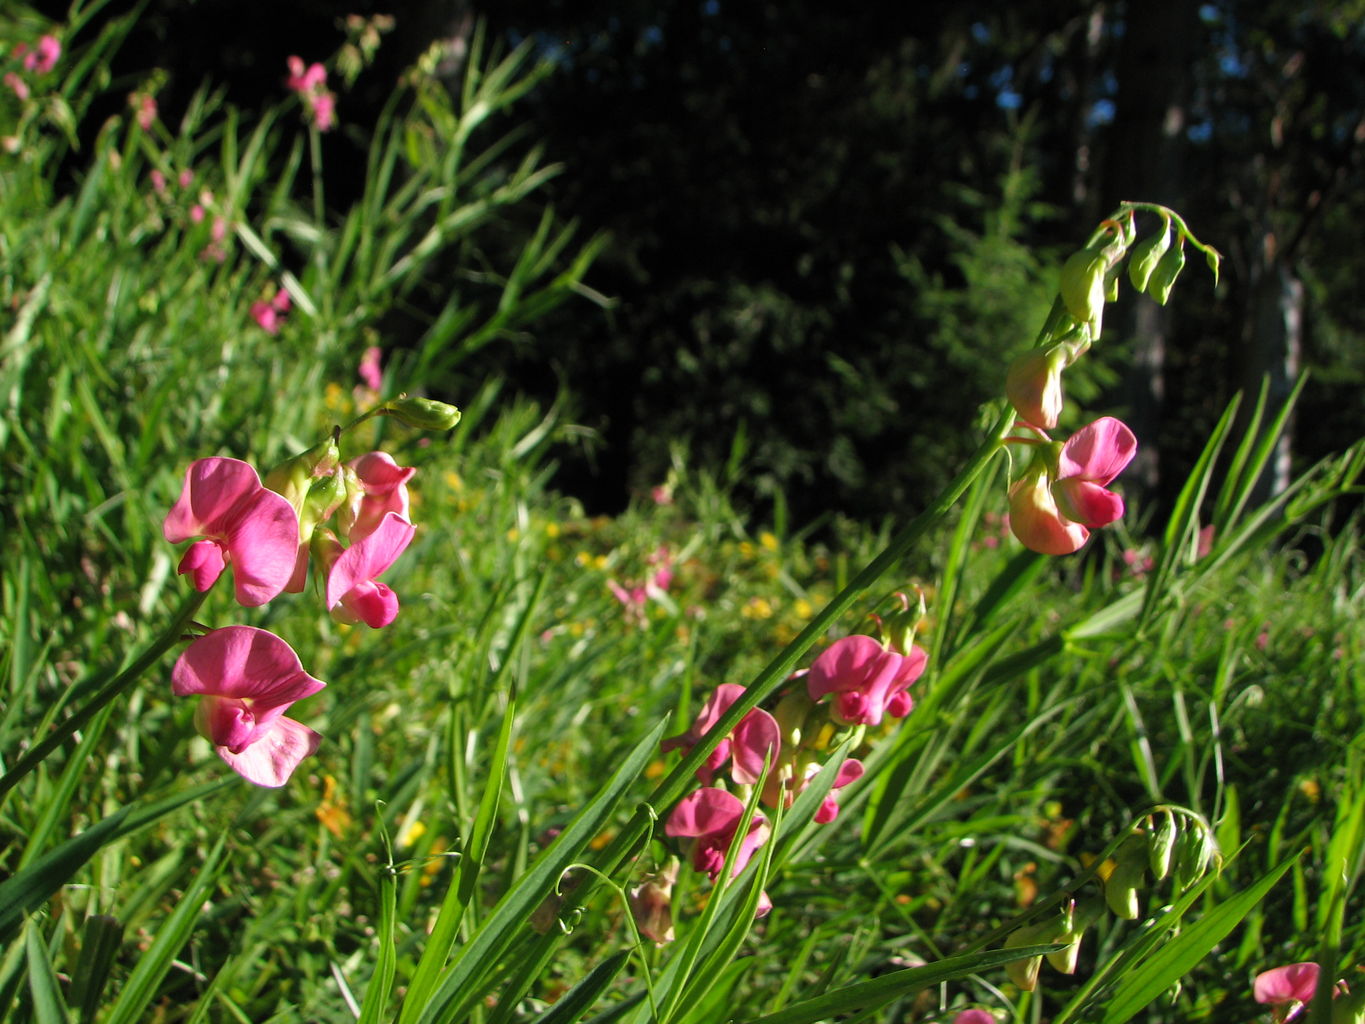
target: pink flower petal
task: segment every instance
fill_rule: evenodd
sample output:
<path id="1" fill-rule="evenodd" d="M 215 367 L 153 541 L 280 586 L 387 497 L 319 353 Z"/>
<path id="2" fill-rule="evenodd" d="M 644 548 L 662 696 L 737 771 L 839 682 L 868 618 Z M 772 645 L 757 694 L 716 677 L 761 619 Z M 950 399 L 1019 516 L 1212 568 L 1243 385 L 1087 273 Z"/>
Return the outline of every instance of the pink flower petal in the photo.
<path id="1" fill-rule="evenodd" d="M 315 753 L 322 737 L 311 729 L 291 719 L 282 717 L 275 720 L 270 730 L 240 752 L 234 754 L 225 747 L 218 747 L 218 753 L 226 763 L 248 781 L 263 787 L 276 788 L 284 785 L 303 758 Z"/>
<path id="2" fill-rule="evenodd" d="M 1045 476 L 1041 474 L 1030 474 L 1017 481 L 1010 491 L 1010 530 L 1028 550 L 1050 555 L 1061 555 L 1073 553 L 1084 545 L 1089 535 L 1088 528 L 1078 523 L 1066 519 L 1060 514 Z"/>
<path id="3" fill-rule="evenodd" d="M 396 594 L 385 584 L 373 581 L 367 581 L 359 584 L 344 595 L 339 605 L 330 611 L 334 620 L 350 624 L 362 622 L 372 628 L 383 628 L 395 620 L 400 609 L 400 603 Z"/>
<path id="4" fill-rule="evenodd" d="M 811 666 L 807 676 L 807 690 L 812 700 L 818 701 L 826 694 L 853 688 L 866 674 L 872 665 L 879 662 L 885 651 L 873 637 L 862 635 L 854 635 L 836 641 L 819 656 Z"/>
<path id="5" fill-rule="evenodd" d="M 1256 1001 L 1265 1004 L 1275 1004 L 1291 1002 L 1310 1002 L 1315 992 L 1320 972 L 1319 964 L 1312 962 L 1300 962 L 1275 968 L 1258 974 L 1254 980 L 1253 995 Z"/>
<path id="6" fill-rule="evenodd" d="M 760 709 L 755 709 L 746 714 L 734 731 L 732 776 L 735 782 L 741 785 L 755 785 L 764 777 L 765 766 L 770 769 L 776 762 L 781 748 L 781 733 L 777 722 L 771 714 Z"/>
<path id="7" fill-rule="evenodd" d="M 1069 477 L 1056 481 L 1051 490 L 1059 513 L 1067 519 L 1092 529 L 1106 526 L 1122 517 L 1125 507 L 1122 497 L 1097 484 L 1078 477 Z"/>
<path id="8" fill-rule="evenodd" d="M 247 463 L 235 459 L 214 457 L 197 460 L 187 468 L 184 489 L 163 523 L 163 533 L 167 542 L 176 543 L 198 536 L 211 536 L 225 532 L 223 522 L 239 501 L 254 494 L 262 485 L 256 470 Z"/>
<path id="9" fill-rule="evenodd" d="M 233 567 L 236 596 L 241 605 L 252 607 L 265 603 L 281 593 L 294 575 L 299 551 L 298 517 L 292 505 L 283 496 L 262 487 L 253 497 L 243 503 L 228 529 L 226 541 Z"/>
<path id="10" fill-rule="evenodd" d="M 1077 431 L 1063 446 L 1059 459 L 1059 479 L 1078 476 L 1101 485 L 1107 485 L 1125 468 L 1135 455 L 1137 446 L 1136 438 L 1127 426 L 1113 417 L 1103 417 Z"/>
<path id="11" fill-rule="evenodd" d="M 328 575 L 326 597 L 328 608 L 335 608 L 347 594 L 362 583 L 372 582 L 389 568 L 410 543 L 415 533 L 415 526 L 395 513 L 391 512 L 386 514 L 374 532 L 345 550 L 333 565 Z"/>
<path id="12" fill-rule="evenodd" d="M 229 626 L 209 632 L 193 641 L 180 656 L 172 670 L 172 691 L 177 697 L 198 694 L 250 700 L 264 709 L 287 705 L 318 692 L 326 684 L 305 672 L 297 655 L 285 641 L 266 630 L 247 626 Z"/>
<path id="13" fill-rule="evenodd" d="M 703 788 L 687 795 L 676 805 L 665 825 L 665 834 L 680 838 L 693 838 L 718 833 L 732 833 L 743 816 L 744 804 L 734 795 L 716 788 Z"/>
<path id="14" fill-rule="evenodd" d="M 196 590 L 203 592 L 209 590 L 221 575 L 226 565 L 225 550 L 216 541 L 204 540 L 193 543 L 185 552 L 177 568 L 177 573 L 181 575 L 189 574 Z"/>

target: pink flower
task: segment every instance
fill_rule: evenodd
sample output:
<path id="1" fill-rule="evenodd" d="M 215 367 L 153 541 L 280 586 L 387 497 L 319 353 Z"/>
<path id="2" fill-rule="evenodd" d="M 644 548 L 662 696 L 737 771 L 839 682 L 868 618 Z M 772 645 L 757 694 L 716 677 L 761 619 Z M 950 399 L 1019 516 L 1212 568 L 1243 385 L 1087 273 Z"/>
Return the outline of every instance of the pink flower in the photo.
<path id="1" fill-rule="evenodd" d="M 416 472 L 415 467 L 400 467 L 388 453 L 377 451 L 357 457 L 348 464 L 358 488 L 358 497 L 343 514 L 342 530 L 353 544 L 373 533 L 389 513 L 395 513 L 403 519 L 409 519 L 409 497 L 406 484 Z"/>
<path id="2" fill-rule="evenodd" d="M 3 83 L 11 89 L 20 101 L 24 101 L 29 98 L 30 92 L 28 85 L 21 76 L 14 72 L 9 72 L 4 75 Z"/>
<path id="3" fill-rule="evenodd" d="M 49 72 L 54 68 L 61 53 L 61 44 L 54 36 L 44 35 L 39 40 L 34 51 L 28 52 L 24 55 L 23 63 L 25 70 L 31 71 L 41 75 Z"/>
<path id="4" fill-rule="evenodd" d="M 1253 997 L 1257 1002 L 1270 1005 L 1273 1009 L 1272 1016 L 1275 1021 L 1286 1021 L 1294 1016 L 1300 1007 L 1295 1004 L 1307 1004 L 1313 1000 L 1320 974 L 1319 964 L 1313 962 L 1300 962 L 1271 969 L 1256 975 L 1253 985 Z"/>
<path id="5" fill-rule="evenodd" d="M 669 863 L 662 869 L 642 879 L 640 884 L 628 890 L 627 899 L 633 918 L 640 933 L 657 944 L 662 945 L 673 941 L 675 937 L 671 911 L 673 890 L 678 877 L 679 863 L 676 858 L 670 858 Z"/>
<path id="6" fill-rule="evenodd" d="M 884 714 L 903 718 L 913 707 L 913 700 L 906 689 L 923 673 L 927 659 L 926 651 L 914 644 L 906 656 L 887 650 L 871 636 L 855 635 L 836 641 L 814 661 L 807 676 L 807 692 L 814 702 L 831 693 L 838 695 L 832 705 L 834 717 L 845 724 L 880 725 Z"/>
<path id="7" fill-rule="evenodd" d="M 333 619 L 345 623 L 363 622 L 372 628 L 381 628 L 395 620 L 399 610 L 399 599 L 387 585 L 377 582 L 377 578 L 389 569 L 410 543 L 415 533 L 415 527 L 395 512 L 388 512 L 374 531 L 344 550 L 333 539 L 329 551 L 324 553 L 324 561 L 330 563 L 327 571 L 326 602 Z"/>
<path id="8" fill-rule="evenodd" d="M 997 1019 L 988 1011 L 978 1008 L 972 1008 L 959 1012 L 954 1018 L 952 1024 L 998 1024 Z"/>
<path id="9" fill-rule="evenodd" d="M 1036 349 L 1016 358 L 1009 367 L 1006 380 L 1006 395 L 1020 417 L 1026 422 L 1036 427 L 1048 430 L 1055 428 L 1063 406 L 1061 374 L 1066 364 L 1067 351 L 1059 345 L 1052 350 Z"/>
<path id="10" fill-rule="evenodd" d="M 212 631 L 193 641 L 176 662 L 172 672 L 172 692 L 177 696 L 201 696 L 195 717 L 197 730 L 214 745 L 225 762 L 250 782 L 265 787 L 282 787 L 303 758 L 315 752 L 321 739 L 318 733 L 283 715 L 293 703 L 318 692 L 326 685 L 304 671 L 296 654 L 285 641 L 267 631 L 248 626 L 232 626 Z"/>
<path id="11" fill-rule="evenodd" d="M 705 872 L 713 882 L 722 870 L 727 852 L 734 843 L 736 833 L 744 812 L 744 804 L 734 795 L 718 788 L 705 788 L 690 793 L 677 804 L 665 825 L 665 833 L 671 837 L 694 840 L 690 845 L 690 860 L 696 870 Z M 737 876 L 770 835 L 766 820 L 761 814 L 755 813 L 750 822 L 749 831 L 740 842 L 734 858 L 731 875 Z"/>
<path id="12" fill-rule="evenodd" d="M 716 772 L 733 757 L 730 773 L 737 785 L 753 785 L 763 778 L 765 767 L 776 763 L 781 747 L 780 728 L 772 715 L 760 709 L 753 709 L 745 715 L 731 733 L 713 749 L 696 773 L 702 783 L 710 785 Z M 696 720 L 687 732 L 663 741 L 661 751 L 680 749 L 684 757 L 715 725 L 725 713 L 745 692 L 745 687 L 735 684 L 721 684 L 704 704 Z"/>
<path id="13" fill-rule="evenodd" d="M 157 169 L 152 169 L 149 176 L 154 190 L 158 195 L 164 197 L 167 190 L 167 183 L 164 173 Z"/>
<path id="14" fill-rule="evenodd" d="M 307 108 L 314 123 L 320 131 L 329 131 L 335 124 L 335 111 L 336 97 L 326 87 L 326 69 L 321 63 L 314 63 L 305 67 L 304 61 L 298 56 L 291 56 L 286 59 L 290 74 L 286 80 L 287 87 L 298 94 Z"/>
<path id="15" fill-rule="evenodd" d="M 358 373 L 364 385 L 373 391 L 380 391 L 382 384 L 382 378 L 381 361 L 382 351 L 379 346 L 370 346 L 365 349 L 358 367 Z"/>
<path id="16" fill-rule="evenodd" d="M 283 289 L 278 289 L 271 302 L 259 301 L 253 302 L 250 308 L 250 314 L 260 327 L 273 336 L 277 334 L 283 323 L 284 317 L 290 309 L 291 303 L 288 292 Z"/>
<path id="17" fill-rule="evenodd" d="M 1136 440 L 1131 431 L 1119 420 L 1106 416 L 1081 429 L 1061 446 L 1055 472 L 1050 472 L 1044 459 L 1038 459 L 1010 490 L 1010 526 L 1013 533 L 1029 549 L 1046 554 L 1068 554 L 1077 550 L 1088 540 L 1090 530 L 1111 524 L 1124 514 L 1124 500 L 1106 487 L 1128 465 L 1136 451 Z"/>
<path id="18" fill-rule="evenodd" d="M 211 588 L 230 561 L 233 567 L 236 598 L 244 606 L 262 605 L 283 591 L 294 570 L 298 545 L 298 520 L 294 509 L 284 497 L 263 487 L 254 468 L 240 460 L 216 457 L 197 460 L 187 468 L 183 491 L 163 523 L 165 540 L 174 544 L 197 537 L 206 538 L 191 545 L 182 558 L 177 572 L 190 575 L 195 588 L 202 592 Z"/>
<path id="19" fill-rule="evenodd" d="M 816 812 L 813 820 L 820 824 L 832 822 L 837 816 L 839 809 L 838 799 L 835 793 L 863 776 L 864 765 L 858 759 L 846 759 L 840 767 L 830 791 L 823 800 L 821 806 Z M 800 788 L 802 792 L 809 786 L 811 777 L 818 773 L 819 765 L 811 765 L 815 770 L 810 772 Z"/>
<path id="20" fill-rule="evenodd" d="M 325 87 L 326 71 L 323 65 L 316 62 L 306 67 L 304 61 L 299 56 L 291 56 L 286 59 L 290 74 L 285 83 L 289 89 L 302 94 L 309 93 L 320 87 Z"/>
<path id="21" fill-rule="evenodd" d="M 145 132 L 151 130 L 155 122 L 158 111 L 158 106 L 154 97 L 145 93 L 136 95 L 130 98 L 136 110 L 136 120 L 140 128 Z"/>

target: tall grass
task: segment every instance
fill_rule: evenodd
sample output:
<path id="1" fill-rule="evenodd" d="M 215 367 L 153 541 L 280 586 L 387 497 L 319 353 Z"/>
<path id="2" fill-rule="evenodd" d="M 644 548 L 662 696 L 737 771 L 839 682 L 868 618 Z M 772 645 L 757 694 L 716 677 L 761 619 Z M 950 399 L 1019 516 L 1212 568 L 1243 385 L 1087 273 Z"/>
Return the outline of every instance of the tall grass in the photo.
<path id="1" fill-rule="evenodd" d="M 504 119 L 540 73 L 526 47 L 503 54 L 479 41 L 458 90 L 418 68 L 372 127 L 364 195 L 343 209 L 323 196 L 320 140 L 293 99 L 253 117 L 203 92 L 178 126 L 115 118 L 80 152 L 71 147 L 125 23 L 76 13 L 62 30 L 63 62 L 23 101 L 6 93 L 0 113 L 16 149 L 0 162 L 3 448 L 0 867 L 0 1019 L 19 1021 L 673 1021 L 945 1020 L 969 1004 L 1030 1021 L 1252 1020 L 1251 975 L 1281 963 L 1317 959 L 1329 984 L 1361 962 L 1362 724 L 1359 524 L 1336 501 L 1359 490 L 1362 444 L 1307 472 L 1268 506 L 1248 499 L 1280 424 L 1259 407 L 1243 437 L 1221 422 L 1172 516 L 1144 539 L 1107 531 L 1082 556 L 1047 560 L 1000 534 L 1006 472 L 998 444 L 1014 418 L 991 405 L 979 455 L 921 518 L 886 531 L 852 530 L 837 551 L 779 524 L 746 524 L 717 483 L 686 464 L 619 518 L 594 519 L 546 484 L 572 426 L 493 381 L 449 395 L 464 354 L 530 329 L 543 311 L 589 292 L 581 282 L 601 244 L 535 208 L 549 168 Z M 190 460 L 220 453 L 270 467 L 394 395 L 430 388 L 464 408 L 456 431 L 428 437 L 377 416 L 345 436 L 354 452 L 381 447 L 412 466 L 417 541 L 386 580 L 402 595 L 403 614 L 382 632 L 331 622 L 306 595 L 241 610 L 221 585 L 197 604 L 159 530 Z M 681 763 L 658 742 L 687 728 L 718 683 L 749 683 L 749 704 L 775 695 L 823 643 L 866 627 L 917 586 L 928 602 L 918 639 L 931 655 L 907 719 L 837 734 L 814 785 L 774 819 L 774 834 L 746 872 L 713 888 L 685 868 L 671 897 L 678 938 L 660 947 L 642 937 L 628 909 L 628 892 L 680 850 L 662 828 L 706 746 Z M 310 672 L 328 682 L 309 720 L 326 738 L 285 789 L 254 789 L 224 767 L 168 688 L 170 664 L 191 625 L 255 624 L 287 637 Z M 1125 920 L 1101 896 L 1136 828 L 1179 824 L 1175 874 L 1136 885 L 1137 918 Z M 1031 991 L 1014 972 L 1059 944 L 1045 926 L 1074 900 L 1088 918 L 1074 975 L 1045 967 Z M 397 348 L 379 330 L 386 312 L 429 296 L 439 280 L 447 292 L 412 344 Z M 846 752 L 867 765 L 830 825 L 810 823 Z M 283 289 L 292 306 L 277 336 L 255 323 L 249 309 Z M 379 345 L 386 373 L 377 394 L 356 378 L 365 349 Z M 535 225 L 510 251 L 503 242 L 511 222 Z M 7 24 L 5 46 L 45 28 Z M 667 563 L 672 578 L 625 600 Z M 754 921 L 764 887 L 775 909 Z"/>

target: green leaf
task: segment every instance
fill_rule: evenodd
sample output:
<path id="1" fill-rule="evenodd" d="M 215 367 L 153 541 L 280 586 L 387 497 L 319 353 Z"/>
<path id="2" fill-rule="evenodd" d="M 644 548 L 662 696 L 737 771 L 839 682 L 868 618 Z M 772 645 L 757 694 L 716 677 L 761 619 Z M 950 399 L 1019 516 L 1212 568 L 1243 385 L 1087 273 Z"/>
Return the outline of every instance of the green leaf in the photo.
<path id="1" fill-rule="evenodd" d="M 925 966 L 906 969 L 859 983 L 792 1005 L 772 1014 L 754 1019 L 747 1024 L 815 1024 L 837 1015 L 879 1008 L 896 999 L 916 993 L 943 982 L 992 969 L 1013 961 L 1059 951 L 1066 947 L 1059 943 L 980 952 L 946 959 Z"/>
<path id="2" fill-rule="evenodd" d="M 1297 858 L 1289 858 L 1255 883 L 1219 905 L 1141 964 L 1124 974 L 1106 1008 L 1100 1024 L 1123 1024 L 1149 1005 L 1206 957 L 1261 900 L 1289 869 Z"/>
<path id="3" fill-rule="evenodd" d="M 172 913 L 162 925 L 148 949 L 139 959 L 103 1024 L 135 1024 L 146 1019 L 147 1010 L 157 998 L 159 986 L 167 973 L 173 960 L 189 939 L 200 913 L 224 866 L 223 853 L 226 837 L 222 836 L 217 842 L 195 874 L 194 880 Z"/>
<path id="4" fill-rule="evenodd" d="M 33 1003 L 34 1021 L 38 1024 L 66 1024 L 69 1020 L 61 994 L 56 974 L 36 922 L 31 921 L 26 929 L 25 944 L 30 992 Z"/>
<path id="5" fill-rule="evenodd" d="M 629 958 L 629 951 L 619 951 L 594 967 L 547 1011 L 536 1019 L 532 1024 L 572 1024 L 593 1006 L 610 985 Z"/>
<path id="6" fill-rule="evenodd" d="M 620 801 L 655 755 L 666 724 L 662 720 L 623 760 L 620 767 L 591 801 L 532 864 L 516 885 L 496 905 L 477 932 L 452 963 L 432 1000 L 422 1008 L 418 1020 L 425 1024 L 459 1021 L 469 1006 L 483 994 L 483 984 L 500 959 L 524 932 L 528 919 L 556 887 L 564 871 L 577 859 L 590 841 L 601 832 Z"/>

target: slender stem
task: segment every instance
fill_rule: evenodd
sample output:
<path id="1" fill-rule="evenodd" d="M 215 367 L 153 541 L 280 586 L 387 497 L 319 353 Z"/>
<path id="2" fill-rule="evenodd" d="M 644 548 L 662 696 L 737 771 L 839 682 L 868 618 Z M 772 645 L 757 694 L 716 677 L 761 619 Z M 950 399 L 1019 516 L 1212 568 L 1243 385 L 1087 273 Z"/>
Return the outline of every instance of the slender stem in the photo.
<path id="1" fill-rule="evenodd" d="M 176 644 L 206 598 L 206 593 L 195 592 L 187 598 L 167 628 L 126 668 L 119 672 L 95 693 L 84 706 L 57 724 L 49 734 L 17 761 L 13 767 L 0 778 L 0 802 L 20 780 L 73 735 L 101 709 L 118 697 L 149 669 L 172 647 Z"/>

